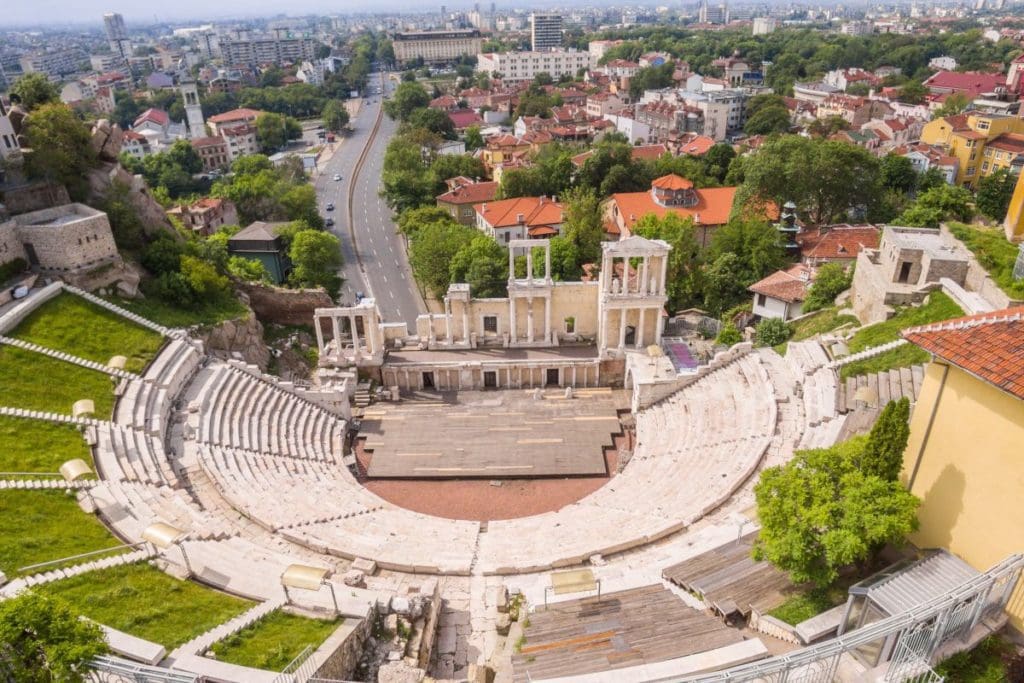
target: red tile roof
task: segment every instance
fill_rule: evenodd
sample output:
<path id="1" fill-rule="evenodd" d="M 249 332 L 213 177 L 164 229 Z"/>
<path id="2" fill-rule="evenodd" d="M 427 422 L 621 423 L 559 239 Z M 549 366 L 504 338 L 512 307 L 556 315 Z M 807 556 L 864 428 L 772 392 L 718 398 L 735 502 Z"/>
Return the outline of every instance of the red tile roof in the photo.
<path id="1" fill-rule="evenodd" d="M 796 264 L 786 269 L 778 271 L 751 285 L 748 290 L 752 292 L 790 303 L 802 301 L 806 298 L 814 273 L 813 269 L 802 264 Z"/>
<path id="2" fill-rule="evenodd" d="M 659 218 L 671 212 L 684 217 L 700 217 L 701 225 L 724 225 L 729 219 L 737 187 L 723 187 L 721 188 L 708 188 L 695 190 L 699 201 L 693 206 L 686 207 L 678 206 L 665 207 L 654 201 L 650 191 L 613 194 L 611 200 L 617 207 L 623 223 L 628 231 L 644 215 L 653 214 Z"/>
<path id="3" fill-rule="evenodd" d="M 459 109 L 448 112 L 448 117 L 452 122 L 456 129 L 463 129 L 476 124 L 482 123 L 483 119 L 474 111 L 470 109 Z"/>
<path id="4" fill-rule="evenodd" d="M 872 225 L 852 225 L 829 226 L 825 231 L 812 230 L 801 232 L 796 237 L 796 241 L 800 244 L 802 257 L 808 259 L 823 259 L 827 260 L 844 259 L 855 259 L 862 249 L 877 249 L 880 241 L 880 230 Z"/>
<path id="5" fill-rule="evenodd" d="M 997 87 L 1005 85 L 1005 75 L 997 73 L 939 71 L 924 81 L 923 85 L 928 88 L 934 88 L 967 93 L 974 95 L 994 91 Z"/>
<path id="6" fill-rule="evenodd" d="M 669 174 L 658 178 L 652 182 L 652 187 L 660 189 L 673 190 L 684 190 L 693 188 L 693 182 L 674 174 Z"/>
<path id="7" fill-rule="evenodd" d="M 209 122 L 217 124 L 224 123 L 228 123 L 236 121 L 243 121 L 254 120 L 263 112 L 248 108 L 239 108 L 212 116 L 207 119 Z"/>
<path id="8" fill-rule="evenodd" d="M 710 137 L 701 135 L 697 135 L 683 142 L 680 148 L 680 153 L 695 156 L 702 156 L 706 154 L 715 143 L 714 139 Z"/>
<path id="9" fill-rule="evenodd" d="M 903 331 L 904 338 L 941 359 L 955 365 L 1002 390 L 1024 400 L 1024 305 L 1013 308 L 955 319 L 920 327 L 911 328 Z"/>
<path id="10" fill-rule="evenodd" d="M 500 183 L 488 181 L 486 182 L 478 182 L 459 185 L 447 192 L 437 196 L 436 201 L 451 204 L 473 204 L 493 201 L 496 196 Z"/>
<path id="11" fill-rule="evenodd" d="M 535 227 L 557 225 L 563 223 L 563 209 L 562 205 L 548 198 L 538 197 L 522 197 L 483 203 L 475 206 L 475 211 L 492 227 L 507 227 L 519 225 L 518 215 L 523 215 L 523 223 L 529 227 Z"/>
<path id="12" fill-rule="evenodd" d="M 168 113 L 162 110 L 153 108 L 149 108 L 137 117 L 134 122 L 133 127 L 136 127 L 145 122 L 150 121 L 160 126 L 167 126 L 170 121 Z"/>
<path id="13" fill-rule="evenodd" d="M 1024 153 L 1024 134 L 1005 133 L 996 137 L 986 145 L 986 149 L 991 148 L 1016 154 Z"/>

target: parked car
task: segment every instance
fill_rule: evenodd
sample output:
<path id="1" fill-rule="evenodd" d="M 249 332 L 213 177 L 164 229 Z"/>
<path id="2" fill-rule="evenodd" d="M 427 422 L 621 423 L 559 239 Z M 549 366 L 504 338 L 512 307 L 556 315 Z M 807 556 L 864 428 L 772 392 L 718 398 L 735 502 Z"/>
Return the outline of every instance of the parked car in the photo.
<path id="1" fill-rule="evenodd" d="M 336 174 L 338 173 L 334 174 L 333 179 L 335 181 L 341 181 L 342 177 L 341 174 Z"/>
<path id="2" fill-rule="evenodd" d="M 335 222 L 333 218 L 327 217 L 324 222 L 326 227 L 330 227 L 334 226 Z"/>
<path id="3" fill-rule="evenodd" d="M 332 211 L 336 208 L 333 202 L 328 202 L 325 208 L 328 211 Z"/>

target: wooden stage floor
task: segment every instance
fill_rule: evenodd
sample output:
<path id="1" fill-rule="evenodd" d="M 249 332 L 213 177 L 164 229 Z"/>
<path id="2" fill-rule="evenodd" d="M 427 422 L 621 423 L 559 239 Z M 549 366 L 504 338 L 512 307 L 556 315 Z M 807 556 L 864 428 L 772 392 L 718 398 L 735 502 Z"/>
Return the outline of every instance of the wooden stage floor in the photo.
<path id="1" fill-rule="evenodd" d="M 477 392 L 441 392 L 395 403 L 377 403 L 365 410 L 358 436 L 365 438 L 363 447 L 371 456 L 367 474 L 369 478 L 518 478 L 606 475 L 604 449 L 614 447 L 613 435 L 621 433 L 615 393 L 609 388 L 577 389 L 573 398 L 565 399 L 564 390 L 545 391 L 541 400 L 534 399 L 534 390 L 512 390 Z"/>

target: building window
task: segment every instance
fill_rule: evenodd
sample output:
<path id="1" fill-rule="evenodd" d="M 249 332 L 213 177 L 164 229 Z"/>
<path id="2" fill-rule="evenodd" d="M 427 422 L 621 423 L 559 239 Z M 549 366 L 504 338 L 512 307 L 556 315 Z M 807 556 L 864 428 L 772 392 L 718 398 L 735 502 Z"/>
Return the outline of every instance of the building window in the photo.
<path id="1" fill-rule="evenodd" d="M 757 305 L 760 307 L 765 307 L 767 302 L 767 297 L 763 294 L 757 294 Z"/>
<path id="2" fill-rule="evenodd" d="M 974 175 L 976 170 L 975 167 L 968 167 L 966 174 L 968 176 L 972 176 Z"/>
<path id="3" fill-rule="evenodd" d="M 497 334 L 497 316 L 483 316 L 483 327 L 485 333 L 490 333 Z"/>
<path id="4" fill-rule="evenodd" d="M 983 173 L 988 171 L 989 169 L 989 162 L 985 161 L 982 165 L 981 169 Z"/>

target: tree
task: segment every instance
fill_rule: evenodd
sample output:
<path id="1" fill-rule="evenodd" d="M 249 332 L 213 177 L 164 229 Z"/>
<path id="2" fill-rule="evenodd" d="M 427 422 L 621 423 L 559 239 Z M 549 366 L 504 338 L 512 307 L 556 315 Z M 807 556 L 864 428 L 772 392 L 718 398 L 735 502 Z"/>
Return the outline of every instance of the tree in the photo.
<path id="1" fill-rule="evenodd" d="M 96 157 L 91 145 L 90 132 L 69 107 L 61 103 L 42 104 L 25 119 L 25 133 L 29 147 L 34 151 L 26 157 L 25 167 L 30 177 L 65 185 L 72 199 L 83 200 L 87 192 L 86 175 L 89 169 L 95 165 Z"/>
<path id="2" fill-rule="evenodd" d="M 942 106 L 935 110 L 933 115 L 933 119 L 937 119 L 949 116 L 957 115 L 965 111 L 970 104 L 970 100 L 964 95 L 960 93 L 953 93 L 948 95 Z"/>
<path id="3" fill-rule="evenodd" d="M 896 482 L 903 465 L 903 458 L 909 438 L 910 403 L 908 398 L 904 397 L 899 400 L 888 402 L 871 430 L 859 462 L 859 467 L 864 473 L 876 476 L 886 481 Z"/>
<path id="4" fill-rule="evenodd" d="M 195 299 L 202 302 L 220 300 L 228 296 L 230 289 L 230 283 L 227 277 L 218 273 L 214 265 L 195 256 L 189 255 L 183 255 L 180 261 L 180 273 L 195 295 Z"/>
<path id="5" fill-rule="evenodd" d="M 332 99 L 325 104 L 322 113 L 323 126 L 328 130 L 336 132 L 342 130 L 348 125 L 350 118 L 347 108 L 340 101 Z"/>
<path id="6" fill-rule="evenodd" d="M 256 137 L 262 151 L 267 152 L 273 152 L 278 150 L 286 144 L 288 140 L 297 138 L 301 136 L 301 126 L 293 119 L 280 114 L 265 112 L 256 117 Z"/>
<path id="7" fill-rule="evenodd" d="M 666 285 L 669 310 L 678 310 L 701 303 L 703 279 L 701 250 L 696 238 L 693 221 L 689 218 L 683 218 L 674 213 L 668 213 L 659 218 L 652 213 L 641 217 L 632 228 L 634 233 L 649 239 L 659 239 L 668 242 L 672 249 L 669 253 L 666 274 Z"/>
<path id="8" fill-rule="evenodd" d="M 723 182 L 733 160 L 736 156 L 736 152 L 731 145 L 724 143 L 717 143 L 710 148 L 703 158 L 703 162 L 705 167 L 705 173 L 719 182 Z"/>
<path id="9" fill-rule="evenodd" d="M 130 200 L 130 187 L 124 183 L 119 181 L 113 181 L 110 186 L 100 207 L 107 215 L 116 244 L 120 250 L 134 250 L 142 246 L 144 232 L 142 223 Z"/>
<path id="10" fill-rule="evenodd" d="M 736 274 L 740 281 L 739 285 L 745 288 L 785 265 L 786 259 L 784 249 L 777 230 L 771 225 L 761 220 L 739 218 L 735 218 L 715 231 L 708 249 L 708 260 L 714 260 L 727 252 L 737 255 Z"/>
<path id="11" fill-rule="evenodd" d="M 978 210 L 990 219 L 1000 221 L 1005 217 L 1018 179 L 1006 169 L 999 169 L 993 173 L 980 179 L 978 183 L 978 189 L 975 201 Z"/>
<path id="12" fill-rule="evenodd" d="M 484 142 L 478 125 L 472 125 L 467 128 L 465 132 L 465 142 L 467 150 L 475 150 L 484 147 Z"/>
<path id="13" fill-rule="evenodd" d="M 703 274 L 703 294 L 704 308 L 713 315 L 718 316 L 739 300 L 746 296 L 746 285 L 741 284 L 739 257 L 734 253 L 728 252 L 720 255 L 705 268 Z"/>
<path id="14" fill-rule="evenodd" d="M 478 298 L 507 297 L 508 260 L 508 252 L 493 239 L 485 234 L 477 233 L 468 243 L 462 246 L 452 259 L 449 270 L 451 282 L 469 283 L 473 296 Z"/>
<path id="15" fill-rule="evenodd" d="M 18 100 L 27 111 L 31 111 L 44 104 L 57 103 L 60 99 L 60 93 L 58 89 L 43 72 L 31 72 L 20 77 L 13 85 L 10 90 L 10 95 Z"/>
<path id="16" fill-rule="evenodd" d="M 416 239 L 410 245 L 410 264 L 417 280 L 420 285 L 439 298 L 446 293 L 451 280 L 451 263 L 460 250 L 471 242 L 479 233 L 473 228 L 450 222 L 438 222 L 427 223 L 419 229 Z"/>
<path id="17" fill-rule="evenodd" d="M 786 107 L 785 100 L 782 96 L 775 94 L 759 94 L 750 98 L 747 104 L 746 111 L 748 118 L 754 116 L 763 109 L 774 107 Z"/>
<path id="18" fill-rule="evenodd" d="M 783 106 L 769 106 L 760 110 L 754 115 L 749 117 L 744 127 L 744 133 L 751 135 L 769 135 L 775 133 L 782 133 L 788 131 L 791 126 L 790 114 L 787 108 Z"/>
<path id="19" fill-rule="evenodd" d="M 427 130 L 446 139 L 454 139 L 457 137 L 455 133 L 454 125 L 447 113 L 439 109 L 429 108 L 419 108 L 411 112 L 407 119 L 409 125 Z"/>
<path id="20" fill-rule="evenodd" d="M 942 221 L 950 219 L 969 222 L 973 218 L 974 210 L 972 205 L 973 197 L 968 189 L 944 184 L 932 188 L 918 195 L 916 202 L 895 220 L 895 224 L 917 227 L 937 228 Z"/>
<path id="21" fill-rule="evenodd" d="M 769 139 L 756 154 L 746 159 L 743 165 L 744 180 L 735 202 L 736 206 L 747 206 L 753 201 L 772 201 L 779 206 L 792 199 L 808 223 L 819 226 L 841 219 L 851 208 L 869 208 L 879 200 L 881 189 L 879 178 L 879 161 L 868 150 L 839 141 L 807 138 L 792 135 Z"/>
<path id="22" fill-rule="evenodd" d="M 299 230 L 291 240 L 289 255 L 293 268 L 290 279 L 293 284 L 303 287 L 323 286 L 332 296 L 336 296 L 341 283 L 337 272 L 343 264 L 339 239 L 329 232 L 313 229 Z"/>
<path id="23" fill-rule="evenodd" d="M 444 223 L 450 225 L 456 223 L 449 212 L 436 206 L 421 206 L 423 207 L 406 209 L 399 214 L 397 221 L 399 232 L 406 236 L 411 240 L 415 240 L 421 228 L 431 223 Z"/>
<path id="24" fill-rule="evenodd" d="M 836 297 L 852 285 L 852 270 L 848 274 L 842 265 L 837 263 L 828 263 L 819 267 L 802 308 L 803 312 L 811 312 L 832 305 Z"/>
<path id="25" fill-rule="evenodd" d="M 815 119 L 808 127 L 808 132 L 812 135 L 819 137 L 828 137 L 840 131 L 847 130 L 850 128 L 850 123 L 840 116 L 835 115 L 831 115 L 821 119 Z"/>
<path id="26" fill-rule="evenodd" d="M 916 509 L 920 501 L 897 482 L 888 481 L 858 469 L 857 463 L 865 446 L 865 437 L 858 437 L 828 449 L 798 451 L 788 464 L 765 469 L 755 489 L 758 516 L 762 526 L 754 551 L 755 558 L 768 561 L 789 573 L 794 582 L 811 581 L 821 587 L 831 584 L 843 566 L 870 559 L 886 544 L 903 542 L 907 535 L 917 528 Z"/>
<path id="27" fill-rule="evenodd" d="M 888 154 L 880 160 L 880 181 L 884 187 L 904 193 L 911 192 L 917 184 L 918 176 L 909 158 L 895 154 Z"/>
<path id="28" fill-rule="evenodd" d="M 792 332 L 788 325 L 781 318 L 765 318 L 758 323 L 755 329 L 755 337 L 756 343 L 760 346 L 775 346 L 783 343 L 790 337 Z"/>
<path id="29" fill-rule="evenodd" d="M 900 87 L 897 99 L 901 102 L 912 105 L 921 104 L 925 99 L 929 93 L 928 89 L 919 81 L 909 81 Z"/>
<path id="30" fill-rule="evenodd" d="M 94 658 L 107 652 L 108 648 L 102 631 L 96 623 L 81 618 L 64 601 L 29 591 L 0 603 L 0 669 L 5 679 L 22 683 L 49 683 L 53 681 L 76 683 L 89 680 L 90 669 L 89 662 Z"/>
<path id="31" fill-rule="evenodd" d="M 743 337 L 737 328 L 735 324 L 731 322 L 727 322 L 723 326 L 716 339 L 716 343 L 721 345 L 732 346 L 743 341 Z"/>
<path id="32" fill-rule="evenodd" d="M 924 172 L 919 174 L 917 181 L 916 189 L 919 194 L 933 188 L 948 184 L 943 171 L 935 167 L 931 167 Z"/>
<path id="33" fill-rule="evenodd" d="M 603 213 L 600 199 L 591 188 L 579 187 L 568 191 L 561 200 L 564 208 L 562 233 L 566 240 L 574 246 L 579 265 L 598 262 L 601 257 L 602 249 L 601 244 L 604 238 Z"/>
<path id="34" fill-rule="evenodd" d="M 384 102 L 384 109 L 388 116 L 394 120 L 406 121 L 414 110 L 427 107 L 430 102 L 430 96 L 422 85 L 414 81 L 400 83 L 391 98 Z"/>

